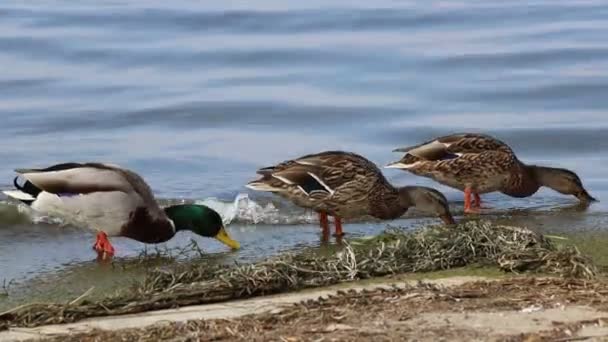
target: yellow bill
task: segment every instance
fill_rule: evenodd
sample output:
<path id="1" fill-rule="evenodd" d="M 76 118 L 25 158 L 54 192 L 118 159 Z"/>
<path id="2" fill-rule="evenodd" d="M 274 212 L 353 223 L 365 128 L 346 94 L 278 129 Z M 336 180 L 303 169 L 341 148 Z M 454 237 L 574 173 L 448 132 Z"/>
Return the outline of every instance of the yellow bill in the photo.
<path id="1" fill-rule="evenodd" d="M 215 237 L 218 240 L 233 249 L 239 249 L 240 247 L 240 243 L 234 240 L 229 236 L 224 227 L 223 226 Z"/>

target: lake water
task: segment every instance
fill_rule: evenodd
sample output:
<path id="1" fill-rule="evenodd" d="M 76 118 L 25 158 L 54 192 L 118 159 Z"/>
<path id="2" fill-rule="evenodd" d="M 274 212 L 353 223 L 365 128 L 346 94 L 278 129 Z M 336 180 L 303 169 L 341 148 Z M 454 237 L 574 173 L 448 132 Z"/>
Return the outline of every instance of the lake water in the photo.
<path id="1" fill-rule="evenodd" d="M 11 187 L 14 168 L 43 166 L 64 161 L 108 161 L 136 170 L 148 181 L 161 201 L 194 200 L 212 204 L 230 221 L 229 231 L 244 247 L 232 253 L 213 240 L 196 238 L 202 247 L 223 261 L 249 260 L 320 243 L 316 216 L 271 197 L 249 192 L 242 186 L 254 177 L 257 168 L 300 155 L 330 149 L 342 149 L 361 153 L 380 165 L 400 157 L 390 150 L 444 134 L 463 131 L 489 132 L 509 143 L 524 161 L 572 169 L 580 175 L 591 194 L 601 201 L 584 210 L 571 209 L 577 200 L 545 190 L 528 199 L 514 199 L 496 193 L 486 196 L 494 216 L 555 232 L 602 231 L 608 227 L 608 45 L 608 7 L 603 1 L 376 1 L 296 0 L 228 1 L 5 1 L 0 2 L 0 132 L 3 138 L 0 148 L 0 186 Z M 42 293 L 61 284 L 74 285 L 74 294 L 100 282 L 114 283 L 120 274 L 98 270 L 91 247 L 94 235 L 30 212 L 0 196 L 0 282 L 13 280 L 9 298 L 19 298 L 19 283 Z M 397 185 L 414 184 L 434 186 L 448 195 L 456 213 L 462 213 L 462 193 L 397 170 L 384 170 L 388 178 Z M 128 239 L 114 238 L 118 258 L 137 255 L 145 245 Z M 378 233 L 385 225 L 364 221 L 347 225 L 345 230 L 355 236 Z M 429 218 L 406 218 L 390 223 L 415 228 L 436 220 Z M 180 233 L 168 247 L 185 245 L 193 235 Z"/>

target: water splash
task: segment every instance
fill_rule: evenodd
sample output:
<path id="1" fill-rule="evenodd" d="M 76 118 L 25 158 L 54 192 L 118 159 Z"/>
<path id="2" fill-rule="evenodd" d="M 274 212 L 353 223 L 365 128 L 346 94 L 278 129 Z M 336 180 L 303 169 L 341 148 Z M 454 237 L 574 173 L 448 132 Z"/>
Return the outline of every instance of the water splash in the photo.
<path id="1" fill-rule="evenodd" d="M 279 208 L 272 203 L 263 204 L 250 198 L 248 194 L 241 193 L 236 196 L 233 202 L 225 202 L 213 197 L 195 202 L 199 204 L 205 205 L 217 211 L 223 218 L 225 224 L 234 223 L 263 224 L 297 224 L 314 222 L 316 217 L 312 212 L 293 206 L 286 206 Z"/>
<path id="2" fill-rule="evenodd" d="M 32 209 L 28 206 L 22 203 L 15 203 L 11 201 L 0 201 L 0 224 L 8 224 L 33 223 L 37 224 L 41 223 L 50 224 L 63 224 L 63 220 L 59 218 L 50 216 L 36 211 Z"/>

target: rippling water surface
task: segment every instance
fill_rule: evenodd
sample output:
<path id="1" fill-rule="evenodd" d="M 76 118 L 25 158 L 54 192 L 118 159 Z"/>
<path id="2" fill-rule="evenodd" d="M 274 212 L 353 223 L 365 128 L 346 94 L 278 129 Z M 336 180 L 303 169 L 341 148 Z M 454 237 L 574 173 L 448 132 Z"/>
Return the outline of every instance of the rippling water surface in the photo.
<path id="1" fill-rule="evenodd" d="M 231 220 L 230 232 L 243 243 L 243 250 L 231 254 L 212 240 L 197 239 L 204 248 L 227 260 L 246 260 L 318 243 L 318 230 L 310 213 L 243 189 L 258 167 L 299 155 L 329 149 L 357 151 L 381 165 L 397 158 L 390 150 L 454 131 L 481 131 L 491 133 L 511 144 L 522 160 L 574 169 L 600 202 L 583 211 L 568 209 L 575 201 L 546 190 L 529 199 L 513 199 L 495 193 L 487 197 L 495 215 L 555 231 L 596 231 L 606 229 L 607 213 L 608 85 L 608 7 L 601 1 L 549 1 L 515 2 L 493 1 L 264 1 L 217 2 L 173 1 L 3 1 L 0 5 L 0 133 L 4 138 L 0 146 L 0 186 L 10 187 L 14 168 L 40 166 L 67 160 L 98 160 L 121 164 L 140 172 L 163 200 L 187 199 L 210 202 Z M 93 237 L 89 233 L 38 217 L 1 197 L 0 208 L 0 280 L 32 281 L 42 293 L 61 274 L 70 274 L 84 284 L 115 279 L 91 266 Z M 461 193 L 396 170 L 384 170 L 393 183 L 433 185 L 446 193 L 457 213 L 462 206 Z M 114 241 L 120 256 L 134 256 L 144 248 L 144 244 L 119 238 Z M 374 234 L 384 228 L 375 222 L 359 222 L 346 227 L 353 234 Z M 413 228 L 432 220 L 407 218 L 394 223 Z M 192 236 L 181 233 L 169 246 L 184 245 Z"/>

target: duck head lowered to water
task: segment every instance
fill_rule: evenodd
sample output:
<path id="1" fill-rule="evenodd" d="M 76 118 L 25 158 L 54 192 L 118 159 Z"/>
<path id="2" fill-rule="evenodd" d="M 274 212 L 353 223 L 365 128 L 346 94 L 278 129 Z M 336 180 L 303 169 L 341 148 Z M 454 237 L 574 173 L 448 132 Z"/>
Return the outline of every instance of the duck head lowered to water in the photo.
<path id="1" fill-rule="evenodd" d="M 204 237 L 214 237 L 231 248 L 237 249 L 241 246 L 227 234 L 220 215 L 212 209 L 201 205 L 189 204 L 175 205 L 162 209 L 155 200 L 150 188 L 143 178 L 134 172 L 115 165 L 92 163 L 63 163 L 40 169 L 20 169 L 14 170 L 19 174 L 14 180 L 15 190 L 2 191 L 8 196 L 19 200 L 37 211 L 59 217 L 74 225 L 88 228 L 97 233 L 97 239 L 93 247 L 101 259 L 106 259 L 114 255 L 115 251 L 107 236 L 122 236 L 146 243 L 160 243 L 171 239 L 178 230 L 189 230 Z M 19 176 L 25 179 L 23 185 L 19 184 Z"/>
<path id="2" fill-rule="evenodd" d="M 312 209 L 319 213 L 319 218 L 324 237 L 329 235 L 328 215 L 334 216 L 335 234 L 339 236 L 343 235 L 341 220 L 367 215 L 382 219 L 395 219 L 401 216 L 411 207 L 415 207 L 438 216 L 447 224 L 454 224 L 445 196 L 436 190 L 425 187 L 409 186 L 398 188 L 389 183 L 375 164 L 363 157 L 354 153 L 339 151 L 327 151 L 290 160 L 257 171 L 262 177 L 248 183 L 247 187 L 254 190 L 271 192 L 290 200 L 299 206 Z"/>
<path id="3" fill-rule="evenodd" d="M 481 134 L 464 133 L 440 137 L 415 146 L 396 149 L 395 152 L 406 152 L 401 159 L 386 166 L 390 168 L 398 168 L 425 177 L 431 178 L 440 183 L 464 191 L 465 195 L 465 213 L 476 213 L 481 207 L 481 201 L 480 194 L 498 191 L 513 197 L 528 197 L 537 192 L 540 187 L 545 186 L 563 194 L 572 195 L 578 198 L 582 203 L 589 203 L 595 200 L 584 187 L 578 175 L 570 170 L 525 164 L 518 159 L 510 147 L 503 142 L 490 136 Z M 474 194 L 474 202 L 470 199 Z"/>

